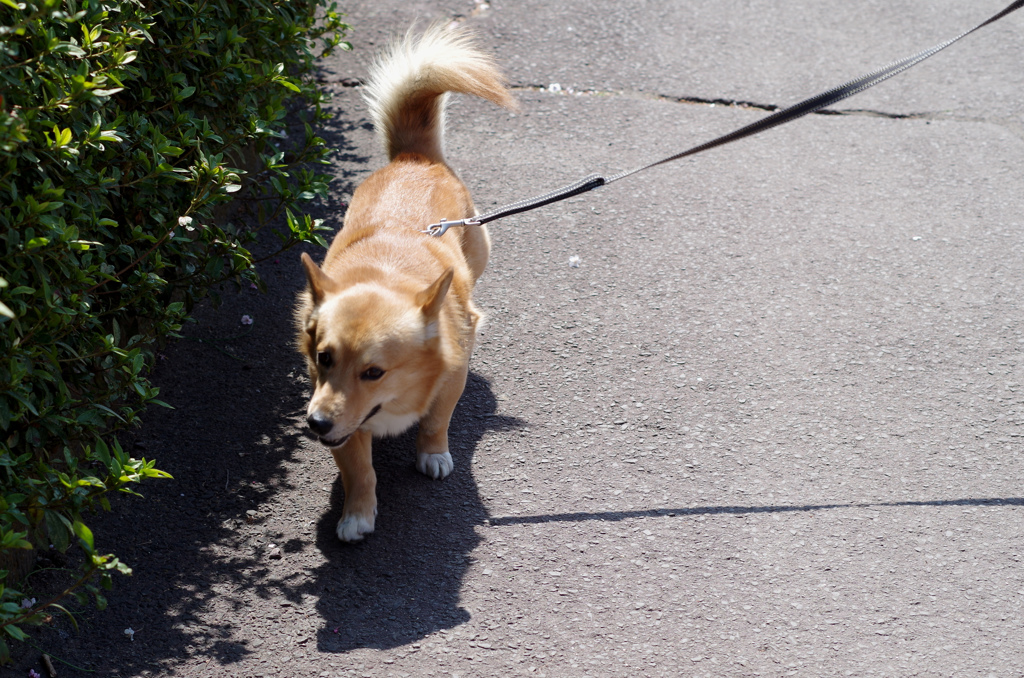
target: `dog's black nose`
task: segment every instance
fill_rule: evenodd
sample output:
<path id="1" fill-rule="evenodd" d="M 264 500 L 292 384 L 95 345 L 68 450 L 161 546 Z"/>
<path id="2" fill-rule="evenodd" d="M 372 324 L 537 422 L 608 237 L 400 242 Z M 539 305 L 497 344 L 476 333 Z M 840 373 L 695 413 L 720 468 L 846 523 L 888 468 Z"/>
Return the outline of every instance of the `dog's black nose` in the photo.
<path id="1" fill-rule="evenodd" d="M 332 420 L 318 413 L 314 413 L 307 417 L 307 423 L 310 429 L 317 434 L 323 436 L 330 432 L 334 425 Z"/>

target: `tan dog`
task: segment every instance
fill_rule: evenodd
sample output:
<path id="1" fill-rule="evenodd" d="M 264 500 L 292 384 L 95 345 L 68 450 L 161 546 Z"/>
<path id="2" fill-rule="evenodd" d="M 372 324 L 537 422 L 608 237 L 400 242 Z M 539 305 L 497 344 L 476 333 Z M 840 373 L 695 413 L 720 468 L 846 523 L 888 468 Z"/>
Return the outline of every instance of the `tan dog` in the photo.
<path id="1" fill-rule="evenodd" d="M 442 150 L 445 92 L 457 91 L 476 95 L 511 109 L 516 106 L 492 60 L 477 50 L 467 34 L 435 26 L 416 39 L 412 35 L 391 48 L 373 68 L 366 94 L 373 121 L 392 162 L 374 173 L 355 191 L 341 230 L 336 236 L 320 268 L 305 254 L 301 255 L 309 285 L 300 298 L 296 316 L 300 351 L 306 356 L 314 390 L 308 408 L 308 425 L 331 450 L 341 474 L 346 499 L 336 533 L 343 542 L 357 541 L 374 529 L 376 510 L 375 478 L 371 453 L 371 437 L 398 434 L 419 421 L 417 470 L 435 479 L 447 476 L 454 467 L 448 444 L 448 424 L 465 385 L 480 314 L 471 301 L 471 293 L 489 258 L 489 235 L 483 226 L 452 229 L 438 239 L 420 232 L 439 218 L 462 219 L 477 215 L 467 189 L 445 162 Z"/>

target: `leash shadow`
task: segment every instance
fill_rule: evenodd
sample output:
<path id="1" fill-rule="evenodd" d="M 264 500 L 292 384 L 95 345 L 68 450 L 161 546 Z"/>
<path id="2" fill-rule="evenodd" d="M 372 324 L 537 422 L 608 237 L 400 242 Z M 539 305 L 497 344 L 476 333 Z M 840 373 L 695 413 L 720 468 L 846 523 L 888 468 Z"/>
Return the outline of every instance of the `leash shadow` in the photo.
<path id="1" fill-rule="evenodd" d="M 1004 498 L 968 498 L 945 500 L 930 500 L 887 502 L 841 503 L 795 505 L 735 506 L 719 506 L 664 508 L 641 510 L 598 512 L 583 512 L 522 516 L 510 516 L 490 517 L 489 524 L 496 527 L 525 524 L 537 524 L 555 522 L 572 522 L 595 521 L 615 522 L 631 519 L 653 517 L 667 518 L 712 515 L 740 515 L 819 511 L 841 509 L 875 509 L 932 506 L 936 507 L 957 506 L 1024 506 L 1024 497 L 1008 497 Z"/>

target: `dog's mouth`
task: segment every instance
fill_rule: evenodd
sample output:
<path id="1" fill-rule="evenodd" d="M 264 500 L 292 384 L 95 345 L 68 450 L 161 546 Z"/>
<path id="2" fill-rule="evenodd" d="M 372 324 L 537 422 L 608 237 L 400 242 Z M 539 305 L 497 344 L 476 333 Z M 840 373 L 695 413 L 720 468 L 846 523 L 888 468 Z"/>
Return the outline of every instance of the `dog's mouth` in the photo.
<path id="1" fill-rule="evenodd" d="M 363 420 L 360 425 L 364 424 L 371 418 L 381 410 L 381 404 L 374 406 L 367 416 Z"/>
<path id="2" fill-rule="evenodd" d="M 321 443 L 328 447 L 336 447 L 340 446 L 346 442 L 351 436 L 351 433 L 336 440 L 330 440 L 322 436 L 318 437 Z"/>
<path id="3" fill-rule="evenodd" d="M 351 433 L 335 440 L 328 439 L 323 436 L 318 436 L 321 443 L 329 447 L 337 447 L 343 445 L 352 435 Z M 360 426 L 366 423 L 371 418 L 380 411 L 382 405 L 378 404 L 371 410 L 361 423 Z"/>

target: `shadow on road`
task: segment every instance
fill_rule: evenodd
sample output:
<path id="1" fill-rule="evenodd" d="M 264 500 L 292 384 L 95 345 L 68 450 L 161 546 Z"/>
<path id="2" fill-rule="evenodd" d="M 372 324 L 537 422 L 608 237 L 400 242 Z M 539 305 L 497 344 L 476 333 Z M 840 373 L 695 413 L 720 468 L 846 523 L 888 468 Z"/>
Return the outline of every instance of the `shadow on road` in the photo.
<path id="1" fill-rule="evenodd" d="M 645 510 L 599 512 L 581 512 L 526 516 L 491 517 L 490 524 L 494 526 L 559 522 L 603 521 L 612 522 L 630 519 L 650 517 L 684 517 L 698 515 L 710 515 L 727 514 L 736 515 L 769 513 L 804 512 L 848 508 L 891 508 L 921 506 L 1024 506 L 1024 498 L 1014 497 L 1012 498 L 971 498 L 947 500 L 824 504 L 748 506 L 720 506 L 668 508 Z"/>
<path id="2" fill-rule="evenodd" d="M 445 481 L 435 482 L 416 472 L 414 434 L 374 442 L 379 502 L 376 532 L 359 545 L 340 544 L 334 532 L 343 501 L 340 481 L 335 481 L 330 496 L 319 490 L 338 473 L 325 449 L 311 454 L 305 429 L 305 365 L 294 349 L 292 312 L 296 294 L 305 282 L 296 250 L 273 256 L 264 237 L 253 248 L 267 292 L 248 289 L 222 295 L 220 309 L 204 304 L 195 310 L 198 323 L 183 328 L 185 338 L 163 349 L 152 378 L 174 410 L 150 410 L 130 446 L 133 456 L 154 458 L 174 479 L 146 483 L 140 490 L 146 498 L 119 497 L 114 511 L 90 520 L 99 550 L 114 553 L 134 569 L 133 577 L 117 577 L 107 610 L 81 609 L 77 633 L 63 622 L 39 629 L 33 640 L 46 651 L 89 671 L 166 675 L 185 663 L 206 660 L 227 666 L 272 655 L 284 644 L 301 646 L 315 635 L 319 651 L 342 652 L 361 647 L 387 648 L 466 621 L 469 613 L 459 607 L 459 593 L 485 512 L 471 473 L 474 451 L 485 432 L 520 427 L 518 419 L 495 416 L 496 401 L 488 381 L 472 372 L 453 419 L 450 437 L 456 469 Z M 340 228 L 348 196 L 371 164 L 346 137 L 367 122 L 340 120 L 323 134 L 344 166 L 328 200 L 311 211 L 333 229 Z M 275 618 L 287 604 L 306 613 L 302 622 Z M 283 559 L 269 558 L 271 540 L 281 547 Z M 256 321 L 248 328 L 240 323 L 244 315 Z M 135 630 L 132 642 L 126 642 L 126 628 Z M 306 248 L 318 260 L 324 251 Z"/>
<path id="3" fill-rule="evenodd" d="M 476 528 L 487 517 L 471 473 L 474 450 L 487 431 L 521 427 L 519 420 L 495 415 L 496 401 L 488 381 L 472 372 L 453 418 L 450 437 L 456 468 L 445 481 L 432 481 L 414 470 L 415 433 L 373 442 L 378 479 L 379 513 L 375 533 L 358 545 L 341 544 L 334 533 L 344 497 L 339 479 L 329 495 L 316 491 L 337 476 L 332 460 L 312 469 L 304 427 L 305 387 L 296 378 L 305 368 L 291 347 L 290 303 L 302 275 L 290 259 L 280 265 L 283 277 L 296 279 L 269 288 L 268 297 L 252 292 L 225 296 L 222 309 L 204 311 L 201 323 L 186 330 L 189 339 L 169 348 L 156 381 L 176 410 L 150 413 L 138 437 L 135 455 L 155 458 L 175 479 L 152 482 L 141 488 L 146 500 L 128 498 L 93 523 L 99 549 L 115 552 L 135 569 L 133 577 L 117 579 L 106 612 L 83 611 L 78 634 L 59 628 L 44 628 L 36 642 L 45 650 L 90 671 L 114 671 L 121 675 L 173 673 L 174 667 L 203 657 L 228 666 L 272 654 L 282 641 L 295 648 L 315 636 L 319 652 L 345 652 L 359 647 L 388 648 L 467 621 L 469 614 L 458 605 L 462 581 L 478 539 Z M 257 317 L 253 332 L 241 340 L 222 342 L 218 338 L 238 334 L 238 318 L 245 312 Z M 274 618 L 287 605 L 307 611 L 304 622 Z M 285 555 L 283 560 L 268 559 L 268 542 L 277 541 Z M 126 643 L 123 630 L 135 629 L 134 642 Z M 256 513 L 256 523 L 247 525 L 248 510 Z"/>
<path id="4" fill-rule="evenodd" d="M 497 403 L 486 380 L 471 373 L 465 392 L 453 418 L 450 438 L 457 469 L 442 482 L 433 481 L 413 470 L 415 436 L 411 432 L 397 438 L 374 441 L 374 464 L 378 474 L 378 516 L 375 533 L 358 545 L 341 544 L 334 533 L 343 501 L 340 479 L 334 483 L 330 510 L 321 517 L 317 527 L 317 547 L 329 561 L 312 574 L 322 592 L 316 608 L 327 624 L 316 638 L 320 651 L 341 652 L 361 647 L 386 648 L 404 644 L 437 630 L 466 622 L 470 615 L 458 605 L 461 584 L 473 550 L 480 541 L 475 528 L 483 523 L 486 513 L 470 471 L 474 452 L 486 430 L 505 430 L 523 425 L 516 419 L 493 416 Z"/>

